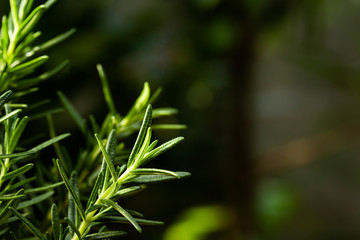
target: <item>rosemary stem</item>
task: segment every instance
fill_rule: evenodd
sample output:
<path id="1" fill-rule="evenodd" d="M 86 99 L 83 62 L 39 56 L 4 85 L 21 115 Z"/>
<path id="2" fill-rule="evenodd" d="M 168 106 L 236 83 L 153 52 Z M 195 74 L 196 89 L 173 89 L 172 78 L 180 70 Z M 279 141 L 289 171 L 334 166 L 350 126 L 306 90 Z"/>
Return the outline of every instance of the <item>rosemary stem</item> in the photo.
<path id="1" fill-rule="evenodd" d="M 129 176 L 132 169 L 133 169 L 134 165 L 133 165 L 125 171 L 118 179 L 117 182 L 112 184 L 109 188 L 100 195 L 94 205 L 99 204 L 100 204 L 103 199 L 110 199 L 118 186 L 121 186 L 122 182 Z M 85 232 L 89 225 L 94 219 L 93 217 L 96 213 L 99 210 L 95 210 L 86 214 L 85 218 L 80 225 L 79 229 L 80 235 L 81 235 Z M 75 233 L 72 239 L 73 240 L 79 240 L 78 236 Z"/>

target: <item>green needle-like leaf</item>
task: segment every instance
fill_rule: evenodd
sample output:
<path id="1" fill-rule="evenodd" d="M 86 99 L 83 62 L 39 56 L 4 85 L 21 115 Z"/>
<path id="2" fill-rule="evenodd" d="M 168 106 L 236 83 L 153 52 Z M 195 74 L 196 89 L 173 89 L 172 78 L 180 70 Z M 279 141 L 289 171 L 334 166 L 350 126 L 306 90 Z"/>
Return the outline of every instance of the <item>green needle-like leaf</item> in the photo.
<path id="1" fill-rule="evenodd" d="M 15 26 L 18 26 L 19 24 L 18 8 L 16 2 L 16 0 L 10 0 L 9 3 L 10 1 L 11 12 L 12 20 Z"/>
<path id="2" fill-rule="evenodd" d="M 111 200 L 107 199 L 103 199 L 100 201 L 107 205 L 113 208 L 126 218 L 135 228 L 137 231 L 142 232 L 142 230 L 138 223 L 136 221 L 126 210 L 121 207 L 115 202 Z"/>
<path id="3" fill-rule="evenodd" d="M 17 209 L 21 209 L 34 205 L 38 204 L 38 203 L 43 201 L 47 199 L 53 195 L 54 193 L 54 191 L 50 191 L 35 197 L 30 200 L 25 201 L 20 203 Z"/>
<path id="4" fill-rule="evenodd" d="M 152 125 L 152 127 L 154 130 L 177 130 L 186 129 L 187 127 L 186 125 L 180 124 L 156 124 Z"/>
<path id="5" fill-rule="evenodd" d="M 88 200 L 87 206 L 86 209 L 87 209 L 94 204 L 101 189 L 102 189 L 104 178 L 104 172 L 100 172 L 96 180 L 92 191 Z"/>
<path id="6" fill-rule="evenodd" d="M 73 198 L 69 194 L 69 213 L 72 212 L 72 214 L 69 214 L 69 219 L 73 221 L 74 222 L 77 227 L 80 221 L 79 213 L 77 209 L 76 204 Z M 79 189 L 77 176 L 75 171 L 74 170 L 71 174 L 70 179 L 70 183 L 75 192 L 76 196 L 80 199 L 80 194 Z M 70 208 L 72 207 L 73 209 Z"/>
<path id="7" fill-rule="evenodd" d="M 138 111 L 142 109 L 148 104 L 148 100 L 150 96 L 150 88 L 148 83 L 146 81 L 144 84 L 144 87 L 140 95 L 136 101 L 135 100 L 134 108 L 137 112 Z"/>
<path id="8" fill-rule="evenodd" d="M 158 142 L 158 140 L 154 140 L 148 147 L 146 150 L 146 152 L 149 152 L 153 150 L 157 144 Z"/>
<path id="9" fill-rule="evenodd" d="M 153 110 L 153 118 L 161 117 L 166 116 L 174 115 L 178 113 L 178 110 L 174 108 L 158 108 Z"/>
<path id="10" fill-rule="evenodd" d="M 149 152 L 144 155 L 144 157 L 141 162 L 141 165 L 143 165 L 156 157 L 172 148 L 184 140 L 184 138 L 182 137 L 177 137 L 163 144 L 150 152 Z"/>
<path id="11" fill-rule="evenodd" d="M 43 143 L 36 146 L 29 150 L 30 151 L 34 151 L 36 152 L 41 150 L 49 146 L 50 146 L 55 143 L 70 136 L 72 134 L 67 133 L 65 134 L 63 134 L 56 137 L 48 140 L 44 142 Z"/>
<path id="12" fill-rule="evenodd" d="M 78 112 L 75 108 L 62 92 L 57 92 L 57 93 L 62 103 L 66 109 L 72 117 L 84 135 L 86 135 L 87 128 L 86 127 L 86 120 L 82 118 Z"/>
<path id="13" fill-rule="evenodd" d="M 11 192 L 11 191 L 20 187 L 36 179 L 36 177 L 31 177 L 27 178 L 16 183 L 11 185 L 10 187 L 5 189 L 4 192 Z"/>
<path id="14" fill-rule="evenodd" d="M 96 210 L 100 208 L 107 207 L 107 205 L 103 204 L 97 204 L 93 205 L 87 209 L 85 213 L 87 214 Z"/>
<path id="15" fill-rule="evenodd" d="M 4 116 L 0 118 L 0 123 L 12 117 L 22 111 L 21 109 L 17 109 L 13 111 L 9 113 L 8 113 Z"/>
<path id="16" fill-rule="evenodd" d="M 165 175 L 174 176 L 172 177 L 181 178 L 176 173 L 168 170 L 159 169 L 151 168 L 138 168 L 140 169 L 135 169 L 131 171 L 131 174 L 138 175 L 152 175 L 156 174 Z"/>
<path id="17" fill-rule="evenodd" d="M 46 240 L 46 238 L 41 234 L 40 230 L 33 225 L 29 220 L 22 216 L 22 214 L 18 212 L 18 211 L 11 207 L 9 207 L 10 211 L 21 220 L 28 229 L 35 235 L 37 239 L 42 240 Z"/>
<path id="18" fill-rule="evenodd" d="M 105 97 L 106 103 L 107 104 L 111 114 L 114 115 L 116 114 L 116 108 L 111 94 L 110 89 L 106 75 L 101 64 L 97 64 L 97 70 L 102 84 L 103 92 Z"/>
<path id="19" fill-rule="evenodd" d="M 150 105 L 148 105 L 145 114 L 137 139 L 131 153 L 129 157 L 128 164 L 127 163 L 128 168 L 132 165 L 134 161 L 136 156 L 140 149 L 143 143 L 143 141 L 147 133 L 149 127 L 151 123 L 152 113 L 152 106 Z"/>
<path id="20" fill-rule="evenodd" d="M 48 79 L 56 74 L 62 70 L 67 66 L 69 65 L 69 61 L 67 60 L 63 61 L 63 62 L 52 69 L 36 77 L 28 79 L 21 80 L 16 83 L 16 86 L 21 89 L 28 88 L 31 86 L 38 84 L 42 81 L 44 81 Z M 34 118 L 34 115 L 31 117 Z"/>
<path id="21" fill-rule="evenodd" d="M 10 195 L 6 195 L 0 196 L 0 201 L 8 201 L 14 199 L 26 197 L 26 195 L 24 194 L 16 195 L 12 194 Z"/>
<path id="22" fill-rule="evenodd" d="M 129 222 L 125 217 L 113 216 L 104 216 L 99 219 L 104 220 L 105 220 L 113 222 L 125 223 L 129 223 Z M 135 218 L 136 222 L 140 225 L 164 225 L 164 222 L 160 221 L 148 220 L 139 218 Z"/>
<path id="23" fill-rule="evenodd" d="M 81 217 L 85 222 L 86 218 L 85 215 L 81 202 L 71 184 L 67 176 L 66 175 L 65 171 L 61 164 L 59 160 L 56 160 L 56 163 L 58 167 L 60 174 L 64 182 L 67 189 L 68 189 L 69 193 L 73 199 L 78 211 L 79 211 Z"/>
<path id="24" fill-rule="evenodd" d="M 28 156 L 32 154 L 36 153 L 36 151 L 28 151 L 24 152 L 9 154 L 4 154 L 0 155 L 0 159 L 12 158 L 21 157 Z"/>
<path id="25" fill-rule="evenodd" d="M 2 226 L 7 221 L 11 214 L 10 210 L 9 212 L 9 207 L 17 208 L 20 202 L 20 198 L 15 198 L 11 200 L 10 200 L 3 209 L 0 210 L 0 226 Z M 14 195 L 22 195 L 24 191 L 25 190 L 21 189 Z"/>
<path id="26" fill-rule="evenodd" d="M 9 150 L 10 148 L 10 152 L 14 152 L 12 151 L 15 150 L 15 146 L 16 147 L 19 140 L 28 122 L 29 118 L 25 116 L 19 123 L 12 135 L 10 139 L 10 145 Z"/>
<path id="27" fill-rule="evenodd" d="M 93 240 L 106 239 L 117 238 L 123 236 L 127 234 L 125 231 L 110 231 L 108 232 L 103 232 L 99 233 L 89 234 L 84 238 L 88 240 Z"/>
<path id="28" fill-rule="evenodd" d="M 20 27 L 21 30 L 20 35 L 22 37 L 29 33 L 40 19 L 46 8 L 44 5 L 39 5 L 41 6 L 36 7 L 23 22 Z"/>
<path id="29" fill-rule="evenodd" d="M 13 91 L 9 90 L 7 91 L 0 96 L 0 107 L 1 107 L 9 100 L 12 93 L 12 92 Z"/>
<path id="30" fill-rule="evenodd" d="M 10 72 L 13 73 L 18 73 L 18 74 L 25 71 L 32 71 L 37 67 L 41 65 L 47 61 L 49 57 L 47 56 L 42 56 L 25 63 L 24 63 L 10 69 Z"/>
<path id="31" fill-rule="evenodd" d="M 54 203 L 53 202 L 51 209 L 51 217 L 52 229 L 53 235 L 55 240 L 59 240 L 60 233 L 60 229 L 59 216 L 57 205 Z"/>
<path id="32" fill-rule="evenodd" d="M 31 7 L 33 0 L 22 0 L 21 2 L 20 0 L 19 12 L 18 10 L 19 14 L 19 18 L 21 21 L 24 17 L 29 11 Z"/>
<path id="33" fill-rule="evenodd" d="M 107 164 L 109 170 L 113 179 L 113 181 L 115 184 L 117 180 L 117 176 L 116 173 L 115 168 L 111 160 L 102 143 L 101 144 L 101 140 L 99 139 L 97 134 L 95 134 L 96 139 L 101 150 L 103 154 L 105 160 Z M 109 139 L 109 141 L 114 141 L 111 139 Z M 115 135 L 114 137 L 116 137 Z"/>
<path id="34" fill-rule="evenodd" d="M 137 186 L 133 186 L 131 187 L 127 187 L 129 188 L 122 189 L 117 192 L 116 192 L 114 196 L 125 197 L 126 197 L 133 194 L 138 192 L 144 189 L 142 188 L 144 187 Z"/>
<path id="35" fill-rule="evenodd" d="M 163 182 L 170 181 L 178 179 L 177 177 L 165 175 L 139 175 L 138 177 L 132 178 L 123 183 L 126 184 L 133 184 L 137 185 L 146 184 Z M 184 178 L 189 177 L 192 175 L 190 173 L 186 172 L 175 172 L 176 174 L 179 178 Z"/>
<path id="36" fill-rule="evenodd" d="M 141 147 L 135 158 L 135 160 L 134 164 L 136 167 L 140 166 L 144 155 L 145 155 L 146 151 L 148 148 L 150 144 L 152 133 L 152 129 L 150 126 L 148 129 L 145 137 Z"/>
<path id="37" fill-rule="evenodd" d="M 45 191 L 47 191 L 51 189 L 55 188 L 59 186 L 61 186 L 65 183 L 63 182 L 59 182 L 57 183 L 51 184 L 44 186 L 35 188 L 31 188 L 26 190 L 25 191 L 26 194 L 35 193 Z"/>
<path id="38" fill-rule="evenodd" d="M 43 51 L 48 49 L 62 42 L 68 38 L 76 32 L 76 29 L 73 28 L 69 30 L 68 31 L 63 33 L 48 41 L 42 44 L 38 47 L 37 48 L 38 51 Z"/>
<path id="39" fill-rule="evenodd" d="M 68 225 L 74 232 L 78 237 L 80 240 L 82 239 L 81 236 L 80 232 L 79 231 L 74 222 L 69 219 L 70 218 L 65 217 L 64 219 L 68 224 Z"/>
<path id="40" fill-rule="evenodd" d="M 30 163 L 28 164 L 27 164 L 17 169 L 7 173 L 2 177 L 2 181 L 5 181 L 9 179 L 14 178 L 27 172 L 35 165 L 31 163 Z"/>
<path id="41" fill-rule="evenodd" d="M 2 36 L 0 46 L 2 45 L 2 49 L 0 49 L 1 50 L 5 53 L 7 50 L 9 42 L 8 24 L 8 20 L 6 16 L 3 16 L 2 19 L 1 32 Z"/>

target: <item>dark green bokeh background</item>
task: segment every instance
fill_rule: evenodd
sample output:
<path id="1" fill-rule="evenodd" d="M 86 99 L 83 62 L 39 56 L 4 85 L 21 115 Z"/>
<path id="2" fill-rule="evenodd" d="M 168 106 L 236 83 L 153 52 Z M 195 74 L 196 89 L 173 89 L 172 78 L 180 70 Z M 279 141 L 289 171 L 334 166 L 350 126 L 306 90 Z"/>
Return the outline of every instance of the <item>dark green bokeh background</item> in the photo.
<path id="1" fill-rule="evenodd" d="M 190 171 L 194 176 L 184 181 L 152 186 L 146 191 L 124 202 L 125 207 L 137 209 L 147 217 L 167 221 L 166 227 L 145 227 L 143 235 L 139 235 L 129 227 L 132 239 L 153 239 L 176 240 L 174 236 L 181 236 L 181 240 L 270 239 L 354 239 L 360 236 L 360 107 L 360 32 L 358 28 L 360 5 L 359 0 L 184 0 L 180 1 L 150 0 L 60 0 L 45 16 L 39 27 L 43 32 L 43 39 L 48 39 L 73 27 L 79 29 L 72 38 L 49 52 L 51 59 L 49 66 L 65 59 L 71 60 L 71 68 L 42 86 L 42 93 L 56 101 L 55 90 L 60 89 L 70 98 L 84 116 L 93 114 L 99 119 L 105 115 L 106 109 L 95 67 L 96 63 L 102 63 L 107 73 L 118 109 L 124 114 L 140 92 L 144 81 L 148 81 L 153 89 L 163 86 L 164 92 L 157 106 L 172 106 L 181 110 L 177 118 L 168 120 L 187 124 L 188 130 L 177 132 L 159 132 L 155 135 L 162 141 L 181 135 L 185 136 L 185 142 L 153 163 L 168 169 Z M 74 124 L 61 115 L 58 120 L 59 131 L 76 131 Z M 1 0 L 0 11 L 7 14 L 7 1 Z M 82 138 L 75 134 L 71 146 Z"/>

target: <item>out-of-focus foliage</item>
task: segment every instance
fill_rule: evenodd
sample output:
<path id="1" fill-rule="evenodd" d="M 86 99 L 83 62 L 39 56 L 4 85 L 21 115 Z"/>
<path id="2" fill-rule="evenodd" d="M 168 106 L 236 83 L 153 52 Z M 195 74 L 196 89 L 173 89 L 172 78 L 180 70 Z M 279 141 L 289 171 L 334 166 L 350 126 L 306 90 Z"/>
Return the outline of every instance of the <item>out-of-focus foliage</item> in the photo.
<path id="1" fill-rule="evenodd" d="M 207 206 L 198 206 L 187 209 L 183 212 L 177 221 L 173 225 L 169 227 L 165 233 L 163 240 L 201 240 L 206 239 L 212 234 L 223 231 L 227 230 L 232 225 L 234 220 L 234 216 L 229 209 L 223 206 L 218 205 L 211 205 Z"/>

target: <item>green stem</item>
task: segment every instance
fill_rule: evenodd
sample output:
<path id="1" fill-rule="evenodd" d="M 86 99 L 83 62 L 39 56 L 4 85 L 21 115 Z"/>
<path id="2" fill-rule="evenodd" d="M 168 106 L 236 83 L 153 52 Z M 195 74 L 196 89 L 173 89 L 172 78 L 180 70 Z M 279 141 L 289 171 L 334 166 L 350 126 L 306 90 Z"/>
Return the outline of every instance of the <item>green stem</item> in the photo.
<path id="1" fill-rule="evenodd" d="M 109 188 L 100 195 L 94 205 L 99 204 L 101 203 L 103 199 L 110 199 L 115 191 L 117 187 L 121 186 L 122 182 L 129 176 L 134 167 L 134 165 L 133 165 L 129 168 L 118 178 L 117 183 L 113 183 Z M 94 216 L 98 210 L 93 211 L 86 214 L 85 218 L 80 225 L 79 230 L 81 236 L 85 231 L 86 231 L 89 226 L 90 223 L 95 220 Z M 78 236 L 75 233 L 72 239 L 73 240 L 79 240 Z"/>

